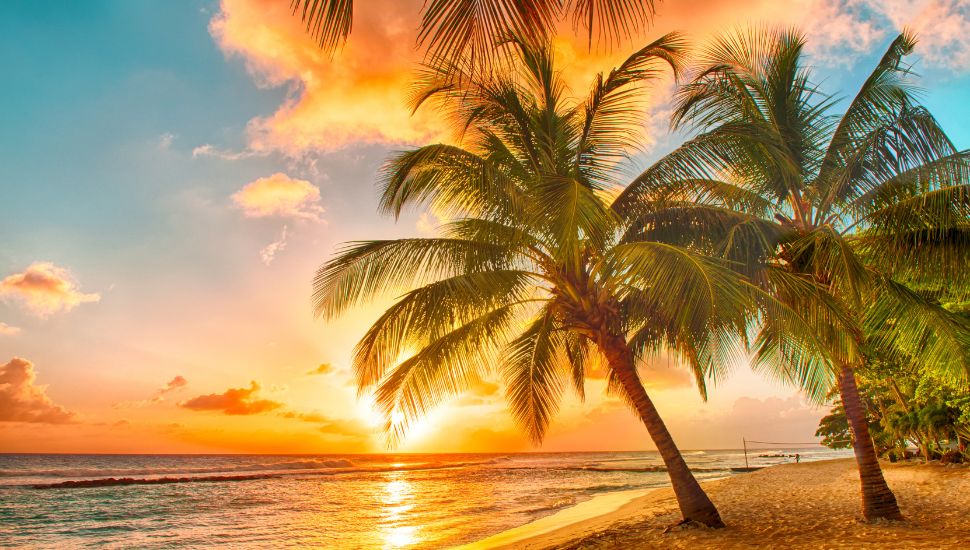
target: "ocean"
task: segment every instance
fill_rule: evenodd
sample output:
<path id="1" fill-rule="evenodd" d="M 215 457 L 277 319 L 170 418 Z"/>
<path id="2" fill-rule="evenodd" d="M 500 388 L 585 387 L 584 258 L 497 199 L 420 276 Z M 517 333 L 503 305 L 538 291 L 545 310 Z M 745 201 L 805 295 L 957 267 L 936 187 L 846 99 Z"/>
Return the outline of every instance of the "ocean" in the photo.
<path id="1" fill-rule="evenodd" d="M 0 547 L 51 549 L 98 548 L 104 549 L 241 548 L 411 549 L 418 550 L 446 548 L 475 541 L 547 516 L 603 493 L 667 486 L 670 480 L 665 472 L 651 471 L 663 465 L 657 452 L 597 452 L 589 453 L 318 455 L 76 455 L 0 454 Z M 684 452 L 686 460 L 700 481 L 733 475 L 730 468 L 745 465 L 741 450 Z M 225 476 L 270 476 L 260 479 L 162 484 L 38 489 L 35 485 L 113 478 L 155 479 L 164 477 L 191 478 Z M 850 457 L 852 452 L 814 448 L 758 450 L 748 452 L 750 466 L 763 466 L 795 461 L 789 455 L 800 454 L 803 461 Z M 757 457 L 768 453 L 786 456 Z"/>

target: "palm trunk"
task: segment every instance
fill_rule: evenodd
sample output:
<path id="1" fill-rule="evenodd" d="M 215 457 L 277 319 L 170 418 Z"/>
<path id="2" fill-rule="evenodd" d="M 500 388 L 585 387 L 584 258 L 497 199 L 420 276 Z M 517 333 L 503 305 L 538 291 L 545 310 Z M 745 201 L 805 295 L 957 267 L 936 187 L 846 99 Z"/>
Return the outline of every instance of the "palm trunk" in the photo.
<path id="1" fill-rule="evenodd" d="M 666 466 L 684 521 L 696 521 L 715 528 L 725 527 L 716 508 L 694 477 L 690 471 L 660 416 L 637 375 L 631 351 L 623 337 L 612 335 L 604 339 L 600 344 L 612 370 L 617 376 L 627 394 L 635 406 L 639 416 L 646 427 Z"/>
<path id="2" fill-rule="evenodd" d="M 863 498 L 863 515 L 865 520 L 869 521 L 879 518 L 898 520 L 904 520 L 893 493 L 888 487 L 879 464 L 871 436 L 869 432 L 867 419 L 859 393 L 854 373 L 849 366 L 843 366 L 838 382 L 843 406 L 853 434 L 853 446 L 860 475 Z"/>

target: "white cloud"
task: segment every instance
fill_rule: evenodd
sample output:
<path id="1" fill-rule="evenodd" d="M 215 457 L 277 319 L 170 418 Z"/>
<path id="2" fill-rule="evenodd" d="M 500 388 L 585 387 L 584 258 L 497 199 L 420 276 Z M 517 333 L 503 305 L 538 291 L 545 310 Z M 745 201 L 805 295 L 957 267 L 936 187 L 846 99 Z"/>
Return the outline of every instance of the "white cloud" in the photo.
<path id="1" fill-rule="evenodd" d="M 261 250 L 260 253 L 262 260 L 268 267 L 274 258 L 276 253 L 284 249 L 286 244 L 287 228 L 285 225 L 279 239 Z"/>
<path id="2" fill-rule="evenodd" d="M 211 156 L 226 160 L 237 160 L 264 153 L 253 151 L 248 151 L 235 153 L 228 150 L 219 150 L 209 143 L 205 145 L 194 148 L 192 154 L 193 158 L 197 158 L 201 156 Z"/>
<path id="3" fill-rule="evenodd" d="M 171 145 L 174 140 L 177 136 L 173 134 L 166 132 L 160 136 L 159 141 L 159 146 L 164 149 L 168 149 Z"/>
<path id="4" fill-rule="evenodd" d="M 431 213 L 426 212 L 421 214 L 421 215 L 416 223 L 416 227 L 419 233 L 426 236 L 432 236 L 436 235 L 441 220 L 438 217 Z"/>
<path id="5" fill-rule="evenodd" d="M 22 330 L 18 327 L 8 326 L 6 323 L 0 322 L 0 335 L 11 335 L 19 333 Z"/>
<path id="6" fill-rule="evenodd" d="M 884 26 L 878 12 L 871 3 L 865 0 L 823 0 L 818 2 L 810 2 L 811 9 L 800 25 L 809 37 L 806 49 L 813 57 L 813 62 L 820 65 L 850 67 L 863 55 L 872 51 L 885 35 Z"/>
<path id="7" fill-rule="evenodd" d="M 946 69 L 955 72 L 962 72 L 970 69 L 970 0 L 934 0 L 926 4 L 908 23 L 920 33 L 920 41 L 916 48 L 917 53 L 922 54 L 924 66 Z"/>

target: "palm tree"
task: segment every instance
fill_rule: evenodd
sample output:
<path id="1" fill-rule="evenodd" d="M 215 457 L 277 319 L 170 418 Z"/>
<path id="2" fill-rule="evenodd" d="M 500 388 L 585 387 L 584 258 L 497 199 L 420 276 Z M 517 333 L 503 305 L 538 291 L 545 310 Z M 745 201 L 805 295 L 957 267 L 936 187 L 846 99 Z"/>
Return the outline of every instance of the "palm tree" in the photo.
<path id="1" fill-rule="evenodd" d="M 692 129 L 694 136 L 641 174 L 616 201 L 615 210 L 639 227 L 640 237 L 651 240 L 679 239 L 679 243 L 735 261 L 752 281 L 789 304 L 796 299 L 771 283 L 772 272 L 780 270 L 814 279 L 844 312 L 843 322 L 816 324 L 815 331 L 828 346 L 827 356 L 850 423 L 861 480 L 865 518 L 902 518 L 895 498 L 885 482 L 874 450 L 853 370 L 863 359 L 862 343 L 868 336 L 884 347 L 942 370 L 955 379 L 965 379 L 970 357 L 966 322 L 902 284 L 917 279 L 949 282 L 952 287 L 966 289 L 970 215 L 970 151 L 957 151 L 930 113 L 916 102 L 903 57 L 911 53 L 917 39 L 907 31 L 896 38 L 842 115 L 831 115 L 836 100 L 819 92 L 802 63 L 803 36 L 794 30 L 760 28 L 723 34 L 707 45 L 689 81 L 678 90 L 671 127 Z M 754 367 L 771 371 L 778 365 L 777 353 L 756 349 Z M 771 343 L 763 334 L 759 344 Z"/>
<path id="2" fill-rule="evenodd" d="M 587 30 L 591 48 L 594 35 L 608 47 L 638 34 L 652 23 L 655 13 L 654 0 L 574 0 L 430 0 L 425 3 L 417 40 L 418 48 L 427 44 L 429 56 L 456 59 L 463 56 L 490 59 L 495 42 L 514 35 L 534 45 L 540 44 L 555 32 L 557 22 L 571 16 L 573 29 L 578 30 L 581 26 Z M 354 0 L 290 0 L 294 15 L 299 15 L 306 26 L 306 30 L 324 50 L 332 53 L 348 38 L 352 30 Z"/>
<path id="3" fill-rule="evenodd" d="M 350 243 L 318 271 L 314 283 L 314 313 L 329 321 L 363 301 L 408 289 L 374 324 L 355 348 L 353 361 L 359 392 L 374 390 L 375 406 L 384 419 L 383 430 L 392 445 L 404 436 L 409 424 L 498 367 L 504 380 L 507 401 L 514 419 L 534 444 L 540 444 L 568 386 L 583 396 L 585 379 L 593 368 L 607 371 L 609 390 L 626 401 L 645 425 L 665 463 L 684 518 L 715 527 L 724 526 L 715 507 L 695 480 L 639 378 L 638 365 L 661 352 L 681 359 L 691 367 L 702 395 L 706 397 L 705 380 L 725 374 L 732 357 L 741 354 L 753 307 L 773 307 L 758 298 L 756 289 L 721 261 L 660 242 L 624 242 L 625 228 L 609 207 L 630 148 L 636 143 L 644 83 L 659 77 L 667 65 L 677 71 L 683 59 L 684 40 L 674 32 L 643 48 L 607 75 L 600 74 L 584 101 L 571 98 L 555 66 L 550 44 L 535 47 L 525 40 L 511 40 L 508 67 L 470 74 L 467 60 L 425 66 L 411 95 L 414 108 L 430 101 L 456 127 L 459 146 L 436 144 L 394 154 L 385 165 L 380 183 L 382 212 L 397 217 L 404 209 L 427 205 L 447 220 L 440 237 Z M 794 314 L 785 330 L 808 331 Z M 812 292 L 794 281 L 792 292 Z"/>

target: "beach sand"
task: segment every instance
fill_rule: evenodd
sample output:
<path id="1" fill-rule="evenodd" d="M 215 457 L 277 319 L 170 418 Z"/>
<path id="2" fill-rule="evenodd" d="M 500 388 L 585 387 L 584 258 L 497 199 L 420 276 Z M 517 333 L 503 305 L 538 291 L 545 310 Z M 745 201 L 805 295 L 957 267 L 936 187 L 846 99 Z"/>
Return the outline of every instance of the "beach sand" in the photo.
<path id="1" fill-rule="evenodd" d="M 574 510 L 568 518 L 553 516 L 462 548 L 469 550 L 499 549 L 536 550 L 714 548 L 718 549 L 779 548 L 833 549 L 850 548 L 970 548 L 970 472 L 964 467 L 957 469 L 919 463 L 883 464 L 884 473 L 908 521 L 904 524 L 863 524 L 859 481 L 854 459 L 846 459 L 776 466 L 703 484 L 729 528 L 718 530 L 690 528 L 664 534 L 663 530 L 681 519 L 672 490 L 667 488 L 612 497 L 588 502 L 582 514 Z"/>

